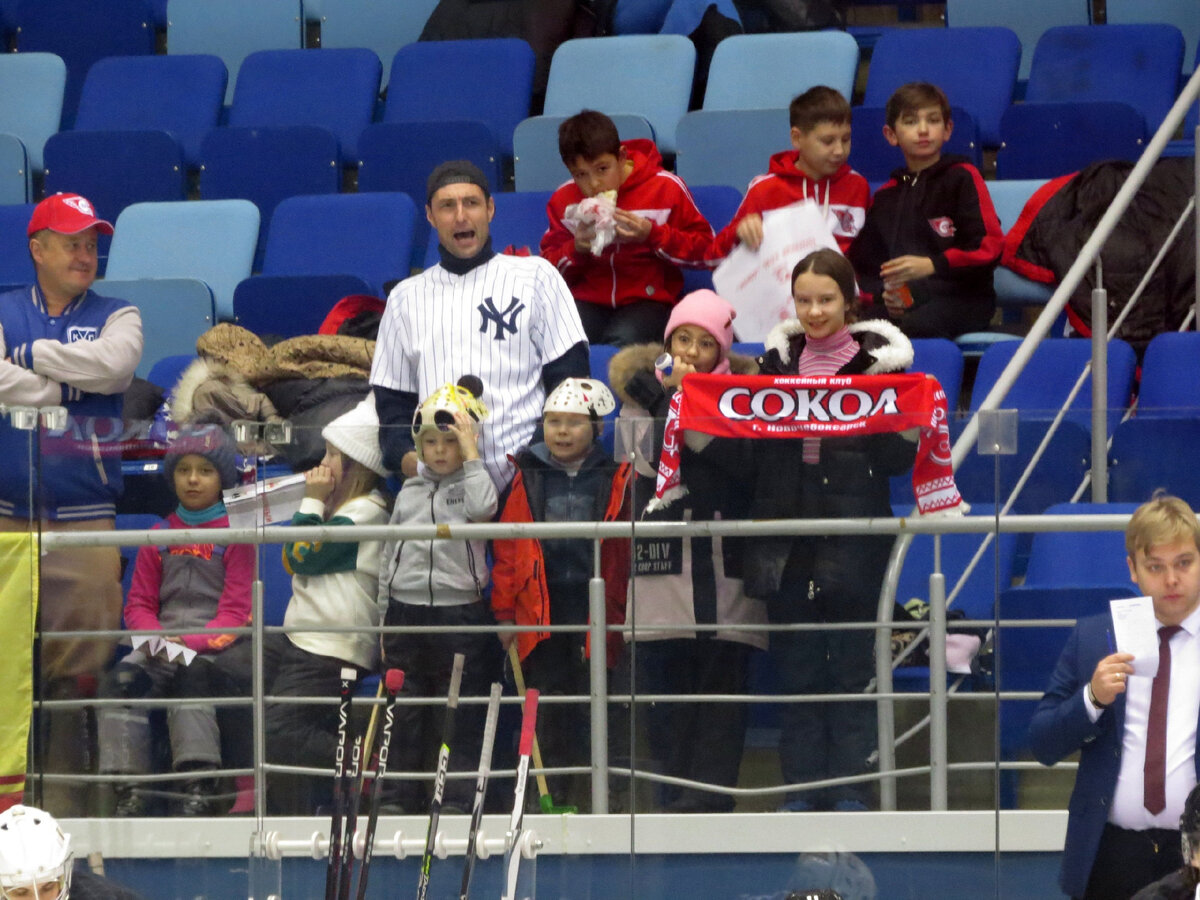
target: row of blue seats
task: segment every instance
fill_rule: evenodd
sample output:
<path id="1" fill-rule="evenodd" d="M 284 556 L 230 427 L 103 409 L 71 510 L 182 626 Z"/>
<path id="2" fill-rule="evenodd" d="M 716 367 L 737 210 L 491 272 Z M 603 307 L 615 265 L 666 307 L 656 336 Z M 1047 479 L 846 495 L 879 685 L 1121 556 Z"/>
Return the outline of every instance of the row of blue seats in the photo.
<path id="1" fill-rule="evenodd" d="M 1094 120 L 1104 119 L 1097 136 L 1117 131 L 1126 137 L 1112 152 L 1129 154 L 1162 119 L 1177 93 L 1184 39 L 1173 25 L 1055 28 L 1041 38 L 1025 104 L 1012 105 L 1020 46 L 1015 34 L 1006 28 L 912 29 L 887 34 L 874 49 L 864 103 L 878 109 L 898 84 L 919 78 L 945 84 L 953 102 L 978 129 L 979 146 L 999 147 L 1003 134 L 1020 135 L 1024 117 L 1037 114 L 1039 134 L 1047 134 L 1047 113 L 1074 139 L 1063 146 L 1088 145 L 1078 129 L 1095 129 Z M 395 55 L 383 120 L 471 119 L 488 122 L 503 154 L 511 155 L 513 131 L 529 111 L 533 53 L 522 41 L 431 42 L 404 47 Z M 546 101 L 547 114 L 570 114 L 585 105 L 643 116 L 665 153 L 677 151 L 676 130 L 686 116 L 696 50 L 684 37 L 634 37 L 567 41 L 554 55 Z M 306 124 L 323 126 L 337 135 L 342 159 L 356 160 L 356 140 L 373 117 L 382 67 L 373 52 L 364 50 L 254 54 L 238 77 L 228 123 L 251 126 Z M 721 42 L 714 57 L 703 109 L 692 114 L 690 129 L 703 128 L 703 113 L 785 107 L 793 93 L 816 83 L 831 83 L 849 96 L 858 64 L 858 48 L 845 33 L 815 33 L 736 36 Z M 147 57 L 140 68 L 128 60 L 114 73 L 89 74 L 77 126 L 87 130 L 150 128 L 176 132 L 188 165 L 198 164 L 201 137 L 217 123 L 223 91 L 216 60 L 210 60 L 201 76 L 167 78 L 166 62 Z M 662 76 L 654 92 L 638 91 L 634 82 L 637 60 L 652 61 Z M 26 139 L 33 169 L 39 169 L 43 134 L 30 133 Z M 1122 103 L 1123 108 L 1099 107 L 1061 122 L 1081 102 Z M 25 114 L 36 100 L 26 97 L 13 119 Z M 56 130 L 58 122 L 44 115 L 40 127 Z M 423 78 L 429 70 L 456 74 L 435 79 Z M 769 148 L 782 143 L 772 124 Z M 773 72 L 768 90 L 758 73 Z M 12 128 L 0 110 L 0 129 Z"/>

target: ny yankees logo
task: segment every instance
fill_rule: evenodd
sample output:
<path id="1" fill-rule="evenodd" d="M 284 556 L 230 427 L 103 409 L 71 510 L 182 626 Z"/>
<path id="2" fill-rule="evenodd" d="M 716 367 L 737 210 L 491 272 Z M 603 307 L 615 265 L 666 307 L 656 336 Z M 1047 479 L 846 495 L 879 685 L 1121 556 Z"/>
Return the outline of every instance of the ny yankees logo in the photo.
<path id="1" fill-rule="evenodd" d="M 494 323 L 496 329 L 493 336 L 496 341 L 504 341 L 506 332 L 517 334 L 516 319 L 517 315 L 523 310 L 524 304 L 515 297 L 511 298 L 511 303 L 503 310 L 498 310 L 492 297 L 485 299 L 477 308 L 481 314 L 480 333 L 486 332 L 489 322 Z"/>

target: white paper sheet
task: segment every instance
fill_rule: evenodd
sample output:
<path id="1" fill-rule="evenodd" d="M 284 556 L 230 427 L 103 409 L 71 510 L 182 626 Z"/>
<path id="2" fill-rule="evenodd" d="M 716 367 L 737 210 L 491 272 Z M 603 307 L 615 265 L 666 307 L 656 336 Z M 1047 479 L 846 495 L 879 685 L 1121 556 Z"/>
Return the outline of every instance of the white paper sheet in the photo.
<path id="1" fill-rule="evenodd" d="M 713 273 L 714 288 L 738 312 L 733 326 L 741 342 L 761 342 L 775 325 L 795 315 L 791 294 L 791 272 L 797 262 L 812 251 L 823 247 L 839 249 L 827 220 L 816 203 L 808 200 L 765 212 L 763 216 L 763 241 L 757 251 L 739 243 Z"/>
<path id="2" fill-rule="evenodd" d="M 1154 677 L 1158 668 L 1158 624 L 1155 618 L 1152 597 L 1141 597 L 1114 599 L 1109 602 L 1113 621 L 1116 652 L 1128 653 L 1134 656 L 1132 664 L 1135 676 Z"/>
<path id="3" fill-rule="evenodd" d="M 224 491 L 223 496 L 231 527 L 253 528 L 260 525 L 287 524 L 299 507 L 305 493 L 305 476 L 301 473 L 265 479 L 263 482 L 243 485 Z"/>
<path id="4" fill-rule="evenodd" d="M 179 642 L 167 640 L 158 636 L 148 635 L 131 637 L 132 646 L 148 656 L 162 655 L 170 662 L 179 662 L 183 665 L 189 665 L 197 655 L 196 651 Z"/>

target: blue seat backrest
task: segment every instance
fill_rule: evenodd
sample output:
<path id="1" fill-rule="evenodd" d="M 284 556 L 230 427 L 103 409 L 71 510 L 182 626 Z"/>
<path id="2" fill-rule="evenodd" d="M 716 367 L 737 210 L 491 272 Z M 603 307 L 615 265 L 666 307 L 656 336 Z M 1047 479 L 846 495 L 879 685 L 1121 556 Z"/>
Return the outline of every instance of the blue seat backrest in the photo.
<path id="1" fill-rule="evenodd" d="M 962 351 L 953 341 L 943 338 L 918 338 L 912 340 L 914 352 L 914 362 L 910 368 L 910 372 L 922 372 L 935 376 L 945 392 L 948 412 L 952 414 L 957 410 L 963 375 L 964 361 Z"/>
<path id="2" fill-rule="evenodd" d="M 1106 23 L 1113 24 L 1169 23 L 1179 28 L 1186 42 L 1185 61 L 1185 75 L 1192 71 L 1194 59 L 1200 56 L 1200 5 L 1190 0 L 1106 0 Z"/>
<path id="3" fill-rule="evenodd" d="M 49 137 L 59 131 L 62 118 L 64 93 L 67 75 L 66 67 L 61 58 L 53 53 L 24 53 L 0 54 L 0 124 L 0 132 L 12 134 L 20 138 L 25 147 L 32 169 L 37 172 L 43 171 L 43 147 Z"/>
<path id="4" fill-rule="evenodd" d="M 24 144 L 14 135 L 0 132 L 0 205 L 24 204 L 29 201 L 31 189 L 31 176 L 28 157 Z"/>
<path id="5" fill-rule="evenodd" d="M 278 544 L 262 544 L 258 550 L 259 576 L 263 583 L 263 621 L 265 626 L 281 626 L 291 597 L 292 577 L 288 572 L 283 561 L 282 546 Z"/>
<path id="6" fill-rule="evenodd" d="M 438 0 L 406 0 L 396 3 L 385 0 L 338 0 L 321 4 L 321 45 L 323 49 L 343 47 L 363 47 L 372 49 L 384 64 L 384 85 L 389 75 L 390 63 L 399 49 L 418 40 L 430 14 L 437 5 Z"/>
<path id="7" fill-rule="evenodd" d="M 180 144 L 186 161 L 193 168 L 200 163 L 200 143 L 207 132 L 218 125 L 228 80 L 227 69 L 220 57 L 210 54 L 160 55 L 105 58 L 93 65 L 84 83 L 75 125 L 76 130 L 140 131 L 156 130 L 169 132 Z"/>
<path id="8" fill-rule="evenodd" d="M 1018 78 L 1023 82 L 1029 78 L 1035 45 L 1043 32 L 1051 27 L 1065 25 L 1087 25 L 1090 21 L 1091 0 L 1006 0 L 1002 4 L 992 0 L 946 0 L 946 22 L 951 29 L 968 26 L 996 26 L 1011 28 L 1019 39 L 1022 52 Z"/>
<path id="9" fill-rule="evenodd" d="M 859 60 L 859 46 L 849 34 L 838 30 L 732 35 L 719 42 L 712 56 L 702 108 L 707 110 L 787 107 L 793 98 L 814 86 L 823 85 L 837 89 L 847 100 L 852 96 Z M 766 70 L 772 73 L 767 80 L 761 76 Z"/>
<path id="10" fill-rule="evenodd" d="M 28 245 L 27 227 L 35 204 L 23 204 L 0 206 L 0 241 L 4 241 L 3 246 L 24 248 Z M 31 284 L 35 276 L 32 260 L 27 252 L 7 252 L 0 255 L 0 284 L 6 285 Z"/>
<path id="11" fill-rule="evenodd" d="M 322 127 L 337 137 L 342 158 L 355 159 L 359 134 L 373 119 L 381 81 L 381 63 L 375 53 L 364 48 L 327 49 L 319 53 L 298 49 L 258 51 L 247 56 L 240 69 L 228 120 L 228 125 L 250 127 L 306 125 Z"/>
<path id="12" fill-rule="evenodd" d="M 1134 162 L 1142 154 L 1147 135 L 1145 121 L 1141 112 L 1125 102 L 1101 101 L 1040 102 L 1029 101 L 1011 107 L 1003 116 L 1001 126 L 1003 144 L 996 156 L 996 175 L 1005 179 L 1047 179 L 1071 173 L 1100 160 L 1119 159 Z"/>
<path id="13" fill-rule="evenodd" d="M 1026 93 L 1027 101 L 1073 102 L 1084 101 L 1111 101 L 1128 103 L 1142 113 L 1148 131 L 1157 129 L 1176 97 L 1184 53 L 1184 39 L 1178 28 L 1165 24 L 1138 25 L 1062 26 L 1047 30 L 1038 41 Z"/>
<path id="14" fill-rule="evenodd" d="M 946 28 L 891 29 L 880 37 L 872 53 L 863 103 L 868 106 L 884 106 L 894 91 L 906 83 L 924 81 L 939 85 L 945 90 L 951 105 L 966 110 L 977 123 L 984 146 L 992 148 L 1000 145 L 1000 118 L 1014 98 L 1022 46 L 1016 34 L 1008 27 L 954 27 Z"/>
<path id="15" fill-rule="evenodd" d="M 260 221 L 258 209 L 250 201 L 234 199 L 185 201 L 166 203 L 137 203 L 125 209 L 117 219 L 105 277 L 117 279 L 158 278 L 194 278 L 205 282 L 212 289 L 218 318 L 231 318 L 233 293 L 237 283 L 250 275 Z"/>
<path id="16" fill-rule="evenodd" d="M 303 44 L 303 27 L 300 0 L 195 0 L 168 0 L 168 25 L 167 40 L 169 53 L 208 53 L 221 56 L 230 75 L 224 103 L 231 104 L 240 66 L 248 55 L 259 50 L 300 48 Z"/>
<path id="17" fill-rule="evenodd" d="M 135 374 L 147 380 L 159 360 L 195 353 L 197 339 L 215 324 L 215 308 L 212 291 L 206 283 L 193 279 L 145 278 L 134 280 L 105 280 L 96 283 L 95 290 L 100 294 L 123 299 L 137 306 L 141 314 L 145 347 Z"/>
<path id="18" fill-rule="evenodd" d="M 1024 419 L 1043 420 L 1053 418 L 1091 357 L 1090 340 L 1061 338 L 1044 340 L 1038 346 L 1001 404 L 1001 408 L 1017 408 Z M 1115 338 L 1108 343 L 1108 392 L 1107 403 L 1110 432 L 1119 419 L 1130 398 L 1136 365 L 1134 350 L 1124 341 Z M 970 409 L 978 409 L 1021 343 L 1013 341 L 990 345 L 981 358 L 972 391 Z M 1091 411 L 1091 380 L 1088 376 L 1065 417 L 1089 430 Z"/>
<path id="19" fill-rule="evenodd" d="M 1082 587 L 1129 583 L 1130 589 L 1135 587 L 1129 581 L 1123 529 L 1112 531 L 1038 532 L 1034 534 L 1025 579 L 1026 586 L 1053 587 Z M 1132 513 L 1138 504 L 1126 503 L 1058 503 L 1046 509 L 1046 515 L 1091 515 Z"/>
<path id="20" fill-rule="evenodd" d="M 145 379 L 169 393 L 174 388 L 184 370 L 198 357 L 193 353 L 161 356 L 151 367 Z"/>
<path id="21" fill-rule="evenodd" d="M 1200 470 L 1189 453 L 1172 452 L 1172 448 L 1190 448 L 1200 441 L 1200 413 L 1193 409 L 1189 417 L 1136 417 L 1121 423 L 1115 429 L 1109 451 L 1109 499 L 1113 501 L 1145 502 L 1160 488 L 1186 501 L 1194 508 L 1200 507 Z"/>
<path id="22" fill-rule="evenodd" d="M 371 287 L 356 275 L 258 275 L 245 280 L 238 285 L 234 295 L 235 323 L 262 337 L 271 336 L 282 338 L 317 334 L 322 323 L 334 305 L 343 297 L 359 294 L 371 295 Z"/>
<path id="23" fill-rule="evenodd" d="M 1200 417 L 1200 355 L 1200 332 L 1170 332 L 1156 335 L 1148 344 L 1143 359 L 1137 414 L 1139 418 L 1150 417 Z"/>
<path id="24" fill-rule="evenodd" d="M 680 119 L 676 131 L 677 148 L 676 171 L 690 185 L 726 185 L 743 193 L 753 178 L 766 174 L 771 156 L 789 146 L 788 109 L 784 107 L 771 109 L 719 110 L 700 110 L 689 112 Z"/>
<path id="25" fill-rule="evenodd" d="M 262 275 L 350 274 L 362 278 L 376 295 L 384 297 L 383 284 L 408 275 L 416 210 L 412 200 L 405 194 L 381 192 L 290 197 L 279 204 L 269 224 Z"/>
<path id="26" fill-rule="evenodd" d="M 37 51 L 56 53 L 66 63 L 67 77 L 63 101 L 63 127 L 73 126 L 83 84 L 89 68 L 98 60 L 112 56 L 147 55 L 154 53 L 155 41 L 147 0 L 106 0 L 101 4 L 90 0 L 21 0 L 17 13 L 20 29 L 18 36 L 18 50 L 22 52 Z"/>
<path id="27" fill-rule="evenodd" d="M 512 134 L 517 125 L 530 114 L 535 58 L 530 45 L 517 37 L 457 41 L 423 41 L 401 47 L 392 60 L 384 122 L 468 119 L 486 122 L 506 155 L 512 156 Z M 428 76 L 433 70 L 440 74 L 435 79 Z"/>
<path id="28" fill-rule="evenodd" d="M 659 148 L 666 155 L 676 151 L 675 128 L 687 110 L 691 95 L 696 55 L 695 47 L 689 39 L 680 35 L 616 35 L 602 38 L 582 38 L 565 41 L 555 50 L 550 67 L 544 110 L 547 115 L 573 115 L 585 107 L 608 113 L 633 113 L 645 117 L 653 126 Z M 655 76 L 654 90 L 646 90 L 645 73 L 652 71 Z"/>

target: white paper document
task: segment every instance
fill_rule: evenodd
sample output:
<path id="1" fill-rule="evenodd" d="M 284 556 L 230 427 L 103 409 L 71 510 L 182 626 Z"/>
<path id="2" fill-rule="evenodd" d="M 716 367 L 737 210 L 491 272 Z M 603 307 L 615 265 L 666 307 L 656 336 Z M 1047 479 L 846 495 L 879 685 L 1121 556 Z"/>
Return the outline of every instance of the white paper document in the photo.
<path id="1" fill-rule="evenodd" d="M 1154 614 L 1152 597 L 1141 597 L 1114 599 L 1109 601 L 1114 629 L 1115 652 L 1129 653 L 1135 657 L 1132 663 L 1135 676 L 1155 677 L 1158 667 L 1158 624 Z"/>
<path id="2" fill-rule="evenodd" d="M 266 479 L 262 481 L 236 487 L 223 492 L 223 497 L 229 519 L 230 527 L 254 528 L 260 525 L 287 524 L 299 508 L 305 492 L 305 475 L 301 473 Z"/>
<path id="3" fill-rule="evenodd" d="M 168 640 L 161 637 L 149 635 L 131 637 L 132 646 L 147 656 L 162 656 L 171 662 L 179 662 L 184 665 L 189 665 L 197 655 L 196 651 L 179 642 Z"/>
<path id="4" fill-rule="evenodd" d="M 817 204 L 810 200 L 763 212 L 763 240 L 757 251 L 739 243 L 713 272 L 715 290 L 733 306 L 737 313 L 733 328 L 741 341 L 762 342 L 773 326 L 795 315 L 791 294 L 791 273 L 796 263 L 811 252 L 823 247 L 839 250 L 826 216 Z"/>

